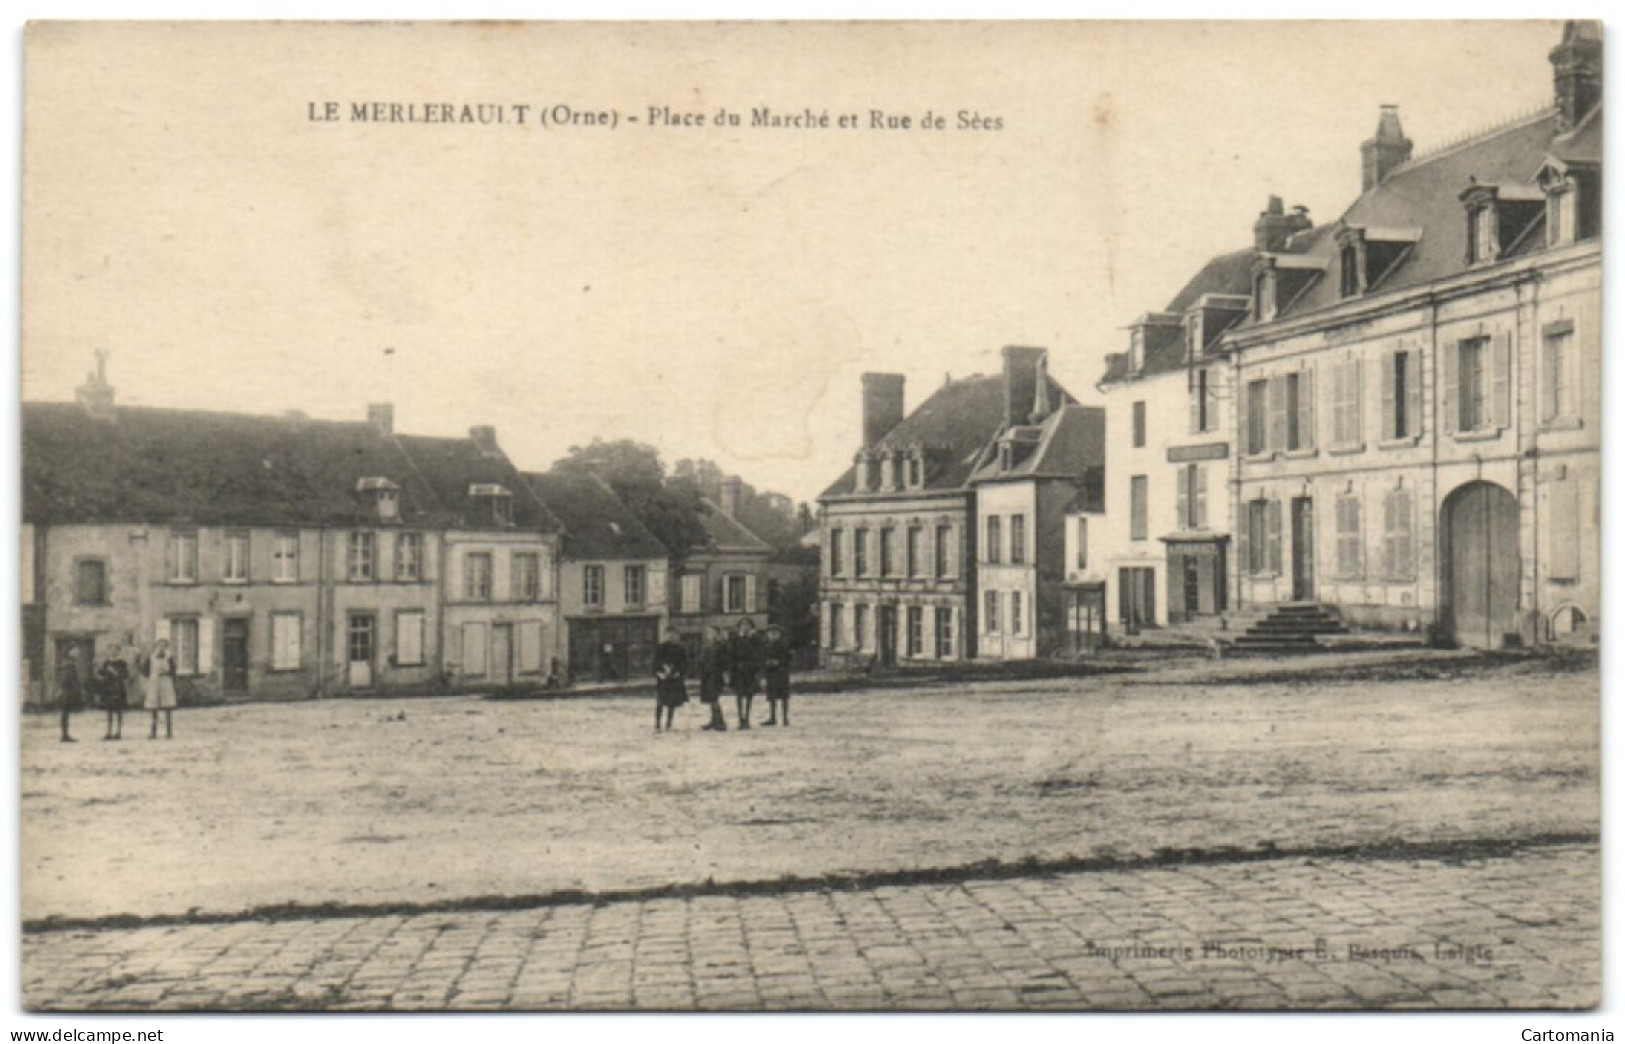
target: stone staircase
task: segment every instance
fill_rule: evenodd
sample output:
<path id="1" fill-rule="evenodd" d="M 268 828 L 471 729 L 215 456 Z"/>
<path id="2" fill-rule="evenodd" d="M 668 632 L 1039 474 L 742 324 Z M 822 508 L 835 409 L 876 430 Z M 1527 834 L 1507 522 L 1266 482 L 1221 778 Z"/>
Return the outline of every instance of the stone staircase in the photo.
<path id="1" fill-rule="evenodd" d="M 1322 636 L 1345 635 L 1348 631 L 1335 609 L 1315 603 L 1288 603 L 1279 606 L 1253 624 L 1233 642 L 1234 651 L 1248 653 L 1296 653 L 1311 652 L 1322 649 Z"/>

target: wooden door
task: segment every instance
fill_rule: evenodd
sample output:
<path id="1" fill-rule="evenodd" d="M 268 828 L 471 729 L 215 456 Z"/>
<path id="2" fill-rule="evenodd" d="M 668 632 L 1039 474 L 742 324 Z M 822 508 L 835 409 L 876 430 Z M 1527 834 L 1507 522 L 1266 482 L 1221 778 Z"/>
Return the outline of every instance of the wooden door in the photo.
<path id="1" fill-rule="evenodd" d="M 222 686 L 226 692 L 243 693 L 248 690 L 249 639 L 249 619 L 241 617 L 229 617 L 222 620 Z"/>
<path id="2" fill-rule="evenodd" d="M 1518 628 L 1520 558 L 1518 546 L 1516 497 L 1503 488 L 1488 482 L 1474 482 L 1456 491 L 1447 501 L 1443 512 L 1447 562 L 1446 593 L 1450 626 L 1456 642 L 1473 647 L 1499 648 Z"/>
<path id="3" fill-rule="evenodd" d="M 1312 601 L 1315 596 L 1314 573 L 1314 546 L 1313 499 L 1306 496 L 1292 499 L 1292 600 L 1297 601 Z"/>
<path id="4" fill-rule="evenodd" d="M 884 605 L 879 607 L 878 614 L 877 651 L 880 664 L 889 666 L 895 663 L 897 635 L 897 615 L 895 606 Z"/>

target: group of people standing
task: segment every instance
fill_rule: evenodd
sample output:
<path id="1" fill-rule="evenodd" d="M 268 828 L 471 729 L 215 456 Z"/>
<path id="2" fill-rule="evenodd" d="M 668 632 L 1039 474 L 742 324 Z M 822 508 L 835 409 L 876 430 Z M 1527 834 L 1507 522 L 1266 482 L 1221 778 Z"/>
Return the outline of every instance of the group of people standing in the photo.
<path id="1" fill-rule="evenodd" d="M 762 726 L 790 726 L 789 713 L 791 650 L 780 627 L 771 624 L 763 635 L 757 632 L 751 620 L 745 618 L 731 635 L 719 627 L 708 627 L 699 656 L 698 673 L 699 700 L 710 708 L 710 719 L 701 731 L 727 731 L 722 705 L 723 693 L 731 690 L 735 696 L 738 729 L 749 730 L 753 699 L 764 685 L 769 705 L 769 717 Z M 657 694 L 655 729 L 671 729 L 676 709 L 687 702 L 687 680 L 690 669 L 689 655 L 677 632 L 668 630 L 655 655 L 655 675 Z"/>
<path id="2" fill-rule="evenodd" d="M 83 663 L 80 648 L 69 648 L 58 670 L 58 693 L 61 706 L 60 713 L 61 742 L 76 742 L 70 733 L 70 715 L 91 705 L 103 709 L 107 715 L 104 740 L 122 740 L 123 713 L 132 705 L 132 694 L 152 715 L 150 739 L 157 739 L 160 713 L 164 721 L 166 738 L 173 738 L 173 711 L 177 704 L 175 660 L 168 641 L 160 638 L 149 653 L 127 658 L 122 646 L 114 645 L 102 659 L 93 665 Z"/>

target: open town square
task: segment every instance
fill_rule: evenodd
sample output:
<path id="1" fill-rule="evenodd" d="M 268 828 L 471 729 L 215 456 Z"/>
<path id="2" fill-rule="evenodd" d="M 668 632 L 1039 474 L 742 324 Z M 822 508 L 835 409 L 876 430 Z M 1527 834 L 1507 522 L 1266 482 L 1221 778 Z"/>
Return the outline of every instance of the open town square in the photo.
<path id="1" fill-rule="evenodd" d="M 354 700 L 201 708 L 178 716 L 175 737 L 58 743 L 53 717 L 24 720 L 25 1003 L 54 1010 L 1153 1008 L 1572 1007 L 1595 1004 L 1600 973 L 1597 713 L 1594 658 L 1425 652 L 1218 663 L 1179 657 L 1093 676 L 848 690 L 799 696 L 793 728 L 712 734 L 691 706 L 668 734 L 649 729 L 646 698 Z"/>

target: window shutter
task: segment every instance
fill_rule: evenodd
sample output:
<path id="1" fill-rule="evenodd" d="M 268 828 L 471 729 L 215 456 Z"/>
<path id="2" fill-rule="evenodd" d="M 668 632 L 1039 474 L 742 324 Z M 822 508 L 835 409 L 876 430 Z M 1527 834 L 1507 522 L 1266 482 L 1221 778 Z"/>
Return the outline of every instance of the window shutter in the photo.
<path id="1" fill-rule="evenodd" d="M 1358 357 L 1348 363 L 1348 378 L 1350 382 L 1349 399 L 1351 403 L 1352 417 L 1350 428 L 1350 440 L 1357 443 L 1363 439 L 1363 361 Z"/>
<path id="2" fill-rule="evenodd" d="M 1188 424 L 1189 434 L 1196 434 L 1200 432 L 1201 386 L 1196 369 L 1187 369 Z"/>
<path id="3" fill-rule="evenodd" d="M 1385 440 L 1394 438 L 1399 434 L 1397 430 L 1395 365 L 1396 353 L 1388 352 L 1381 357 L 1382 428 L 1380 438 Z"/>
<path id="4" fill-rule="evenodd" d="M 1194 481 L 1194 526 L 1199 529 L 1205 528 L 1207 524 L 1206 497 L 1206 469 L 1193 466 L 1192 473 Z"/>
<path id="5" fill-rule="evenodd" d="M 1459 408 L 1457 404 L 1457 398 L 1459 394 L 1459 366 L 1460 344 L 1449 344 L 1443 350 L 1444 374 L 1443 386 L 1439 399 L 1443 413 L 1442 423 L 1439 430 L 1446 434 L 1455 434 L 1459 423 Z"/>
<path id="6" fill-rule="evenodd" d="M 1177 519 L 1176 528 L 1185 529 L 1189 523 L 1190 513 L 1190 499 L 1189 495 L 1190 475 L 1190 466 L 1187 465 L 1175 472 L 1176 480 L 1176 505 Z"/>
<path id="7" fill-rule="evenodd" d="M 1299 449 L 1314 449 L 1316 445 L 1316 411 L 1315 372 L 1314 366 L 1306 365 L 1300 370 L 1299 379 L 1298 411 Z"/>
<path id="8" fill-rule="evenodd" d="M 1267 392 L 1268 398 L 1269 419 L 1268 438 L 1266 449 L 1273 451 L 1286 449 L 1288 424 L 1286 397 L 1286 384 L 1284 376 L 1276 376 L 1269 379 Z"/>
<path id="9" fill-rule="evenodd" d="M 1503 428 L 1511 426 L 1511 333 L 1507 331 L 1499 334 L 1494 338 L 1494 350 L 1492 399 L 1495 425 Z"/>
<path id="10" fill-rule="evenodd" d="M 1578 483 L 1569 478 L 1547 484 L 1547 507 L 1545 526 L 1549 542 L 1547 580 L 1578 580 L 1579 517 Z"/>
<path id="11" fill-rule="evenodd" d="M 198 672 L 205 675 L 211 673 L 213 666 L 213 661 L 215 622 L 211 616 L 200 617 L 198 629 L 198 643 L 197 660 Z"/>
<path id="12" fill-rule="evenodd" d="M 745 597 L 745 610 L 748 614 L 757 612 L 757 578 L 755 574 L 746 574 L 745 579 L 746 592 Z"/>
<path id="13" fill-rule="evenodd" d="M 1251 420 L 1248 408 L 1247 384 L 1238 379 L 1235 383 L 1237 399 L 1237 413 L 1239 445 L 1237 449 L 1238 455 L 1244 455 L 1252 452 L 1250 424 Z"/>
<path id="14" fill-rule="evenodd" d="M 1422 348 L 1418 345 L 1413 345 L 1407 354 L 1406 363 L 1407 370 L 1406 375 L 1407 401 L 1406 407 L 1407 427 L 1406 436 L 1418 436 L 1423 432 L 1422 413 Z"/>
<path id="15" fill-rule="evenodd" d="M 655 565 L 647 570 L 647 591 L 646 604 L 655 607 L 664 607 L 667 601 L 667 588 L 666 569 L 660 565 Z"/>
<path id="16" fill-rule="evenodd" d="M 724 577 L 718 576 L 712 586 L 713 593 L 710 611 L 715 612 L 723 612 L 727 611 L 725 584 Z"/>
<path id="17" fill-rule="evenodd" d="M 1221 423 L 1219 413 L 1220 406 L 1217 388 L 1219 369 L 1215 367 L 1209 370 L 1205 393 L 1207 401 L 1207 417 L 1209 430 L 1218 431 Z"/>
<path id="18" fill-rule="evenodd" d="M 1279 499 L 1269 500 L 1267 511 L 1269 566 L 1271 571 L 1279 574 L 1282 570 L 1282 505 Z"/>

